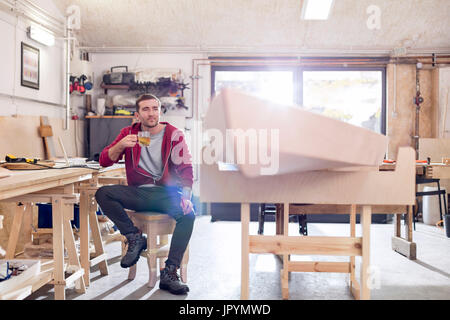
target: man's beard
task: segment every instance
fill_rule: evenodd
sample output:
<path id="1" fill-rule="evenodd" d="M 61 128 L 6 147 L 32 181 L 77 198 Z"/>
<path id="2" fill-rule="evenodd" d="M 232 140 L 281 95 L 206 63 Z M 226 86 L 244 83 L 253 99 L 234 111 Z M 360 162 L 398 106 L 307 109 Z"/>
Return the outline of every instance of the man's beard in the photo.
<path id="1" fill-rule="evenodd" d="M 142 124 L 145 126 L 143 127 L 149 128 L 153 128 L 157 126 L 158 126 L 159 122 L 159 120 L 155 119 L 155 124 L 153 125 L 149 124 L 149 122 L 147 121 L 144 122 L 143 120 Z"/>

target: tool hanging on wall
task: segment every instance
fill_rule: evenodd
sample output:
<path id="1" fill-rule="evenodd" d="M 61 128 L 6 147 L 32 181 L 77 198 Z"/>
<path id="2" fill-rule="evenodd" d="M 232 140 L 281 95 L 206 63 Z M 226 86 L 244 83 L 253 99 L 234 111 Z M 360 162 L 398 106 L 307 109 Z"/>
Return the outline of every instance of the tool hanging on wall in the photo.
<path id="1" fill-rule="evenodd" d="M 70 77 L 70 85 L 69 90 L 70 88 L 70 93 L 73 93 L 74 91 L 78 91 L 79 82 L 77 77 L 71 76 Z"/>
<path id="2" fill-rule="evenodd" d="M 84 86 L 86 90 L 87 91 L 92 90 L 93 86 L 93 84 L 90 76 L 86 77 L 87 81 L 85 83 L 84 81 Z M 84 74 L 83 76 L 85 76 Z"/>
<path id="3" fill-rule="evenodd" d="M 78 91 L 83 94 L 87 91 L 86 90 L 85 86 L 84 81 L 88 79 L 87 78 L 84 74 L 78 78 Z"/>

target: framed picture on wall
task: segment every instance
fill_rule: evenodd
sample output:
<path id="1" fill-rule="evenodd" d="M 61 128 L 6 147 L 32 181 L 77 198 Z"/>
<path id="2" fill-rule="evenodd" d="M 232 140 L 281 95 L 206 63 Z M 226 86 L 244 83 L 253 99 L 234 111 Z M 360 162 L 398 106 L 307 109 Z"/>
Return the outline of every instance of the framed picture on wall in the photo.
<path id="1" fill-rule="evenodd" d="M 39 76 L 40 58 L 40 53 L 38 49 L 27 44 L 22 42 L 21 45 L 21 85 L 27 87 L 39 90 L 39 82 L 40 74 Z"/>

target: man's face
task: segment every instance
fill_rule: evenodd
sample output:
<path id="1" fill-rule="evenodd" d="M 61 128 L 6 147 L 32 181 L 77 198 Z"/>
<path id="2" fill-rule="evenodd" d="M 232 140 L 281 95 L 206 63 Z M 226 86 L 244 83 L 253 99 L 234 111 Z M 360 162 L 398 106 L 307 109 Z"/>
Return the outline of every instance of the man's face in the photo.
<path id="1" fill-rule="evenodd" d="M 144 100 L 139 103 L 139 112 L 136 112 L 135 114 L 139 121 L 146 127 L 151 128 L 155 127 L 159 124 L 160 112 L 159 104 L 157 100 L 153 99 L 149 100 Z"/>

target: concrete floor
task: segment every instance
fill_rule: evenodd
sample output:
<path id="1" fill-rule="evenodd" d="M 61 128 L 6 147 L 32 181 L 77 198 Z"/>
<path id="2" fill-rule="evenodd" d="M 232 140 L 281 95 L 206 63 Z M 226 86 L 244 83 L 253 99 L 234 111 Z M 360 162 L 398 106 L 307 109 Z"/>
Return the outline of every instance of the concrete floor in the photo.
<path id="1" fill-rule="evenodd" d="M 120 242 L 109 243 L 105 248 L 109 258 L 109 276 L 102 276 L 96 267 L 91 268 L 91 283 L 85 294 L 79 294 L 70 288 L 66 290 L 66 299 L 71 300 L 145 300 L 149 299 L 236 300 L 240 299 L 240 238 L 241 226 L 239 222 L 210 222 L 210 216 L 199 216 L 196 220 L 193 234 L 190 245 L 190 258 L 188 269 L 189 294 L 184 296 L 175 296 L 158 289 L 158 281 L 154 289 L 147 288 L 148 270 L 145 258 L 138 260 L 138 274 L 133 281 L 127 280 L 128 270 L 120 268 Z M 450 299 L 450 239 L 445 236 L 444 230 L 417 222 L 413 237 L 417 245 L 417 260 L 412 261 L 391 250 L 391 237 L 393 233 L 393 225 L 372 225 L 371 234 L 371 262 L 374 287 L 371 292 L 371 297 L 378 300 L 389 299 L 411 300 L 420 299 Z M 292 273 L 289 284 L 291 300 L 305 299 L 318 300 L 352 300 L 348 285 L 349 276 L 345 274 L 325 273 Z M 282 266 L 280 260 L 271 254 L 251 254 L 250 259 L 250 299 L 281 300 L 280 270 Z M 349 226 L 344 224 L 309 223 L 308 228 L 309 235 L 345 236 L 349 235 Z M 51 285 L 46 285 L 26 299 L 30 300 L 53 299 L 53 289 Z M 318 261 L 348 261 L 347 257 L 292 256 L 291 260 Z M 265 234 L 275 234 L 275 222 L 265 222 Z M 298 235 L 298 223 L 290 223 L 289 235 Z M 252 222 L 250 226 L 250 234 L 256 234 L 258 223 Z M 360 258 L 357 256 L 357 276 Z M 361 232 L 357 224 L 357 235 Z"/>

